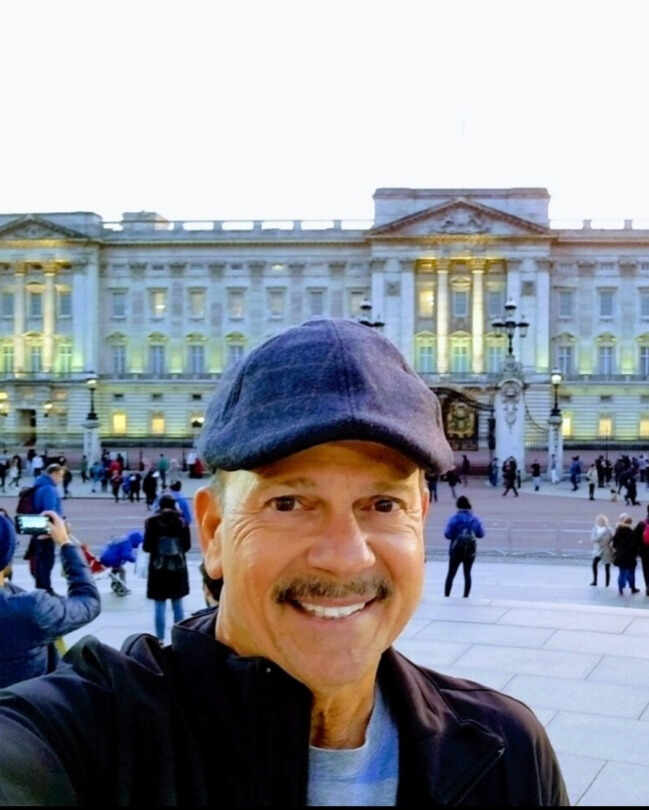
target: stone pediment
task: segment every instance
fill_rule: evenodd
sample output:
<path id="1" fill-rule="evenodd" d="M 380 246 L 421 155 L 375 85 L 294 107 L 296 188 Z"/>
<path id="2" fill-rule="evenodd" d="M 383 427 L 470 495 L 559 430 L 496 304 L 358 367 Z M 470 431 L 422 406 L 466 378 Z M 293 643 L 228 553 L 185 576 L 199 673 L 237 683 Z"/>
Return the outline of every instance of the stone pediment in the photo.
<path id="1" fill-rule="evenodd" d="M 368 236 L 413 237 L 444 235 L 466 235 L 487 234 L 497 236 L 528 236 L 549 235 L 549 229 L 532 222 L 493 208 L 459 198 L 454 201 L 431 207 L 370 230 Z"/>
<path id="2" fill-rule="evenodd" d="M 5 224 L 0 227 L 0 241 L 31 241 L 71 239 L 87 239 L 86 235 L 36 216 L 31 215 L 18 218 Z"/>

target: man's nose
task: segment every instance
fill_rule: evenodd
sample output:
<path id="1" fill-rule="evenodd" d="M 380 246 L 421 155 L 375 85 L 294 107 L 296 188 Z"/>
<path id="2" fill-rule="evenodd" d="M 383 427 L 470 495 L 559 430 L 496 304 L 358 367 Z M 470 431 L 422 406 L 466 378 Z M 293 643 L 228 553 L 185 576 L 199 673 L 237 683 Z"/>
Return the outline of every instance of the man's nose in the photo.
<path id="1" fill-rule="evenodd" d="M 323 522 L 309 549 L 308 560 L 311 566 L 329 571 L 335 574 L 348 576 L 362 572 L 372 567 L 376 560 L 369 534 L 361 527 L 353 510 L 329 514 Z"/>

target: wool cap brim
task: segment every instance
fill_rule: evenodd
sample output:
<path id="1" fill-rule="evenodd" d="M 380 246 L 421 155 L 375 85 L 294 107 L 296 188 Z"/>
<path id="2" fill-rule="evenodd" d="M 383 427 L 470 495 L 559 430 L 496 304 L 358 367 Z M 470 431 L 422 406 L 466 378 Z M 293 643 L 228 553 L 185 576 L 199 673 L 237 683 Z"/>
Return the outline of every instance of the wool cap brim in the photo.
<path id="1" fill-rule="evenodd" d="M 443 431 L 440 405 L 436 396 L 415 373 L 394 345 L 375 330 L 350 320 L 321 318 L 310 320 L 296 327 L 292 327 L 259 345 L 224 376 L 208 406 L 198 452 L 209 467 L 222 470 L 253 469 L 322 443 L 344 440 L 363 440 L 381 443 L 399 451 L 426 469 L 443 472 L 453 466 L 454 458 Z"/>

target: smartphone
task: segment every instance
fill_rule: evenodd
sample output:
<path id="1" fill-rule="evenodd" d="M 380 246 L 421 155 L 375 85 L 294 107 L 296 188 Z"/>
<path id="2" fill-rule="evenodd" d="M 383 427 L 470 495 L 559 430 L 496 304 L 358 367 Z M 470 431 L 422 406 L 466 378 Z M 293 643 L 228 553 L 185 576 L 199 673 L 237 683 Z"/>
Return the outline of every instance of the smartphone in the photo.
<path id="1" fill-rule="evenodd" d="M 51 521 L 47 515 L 31 514 L 16 514 L 15 519 L 16 532 L 23 534 L 49 534 Z"/>

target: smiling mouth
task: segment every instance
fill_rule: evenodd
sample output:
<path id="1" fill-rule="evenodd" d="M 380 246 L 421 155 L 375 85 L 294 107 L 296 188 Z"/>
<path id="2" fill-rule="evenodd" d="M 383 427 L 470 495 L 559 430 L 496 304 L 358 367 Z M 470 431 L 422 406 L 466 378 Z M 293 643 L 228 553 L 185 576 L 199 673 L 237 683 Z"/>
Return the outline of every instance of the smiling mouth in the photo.
<path id="1" fill-rule="evenodd" d="M 319 605 L 303 602 L 293 602 L 293 604 L 303 611 L 319 618 L 334 620 L 348 617 L 364 609 L 371 602 L 366 602 L 345 606 L 335 606 L 337 607 Z"/>

